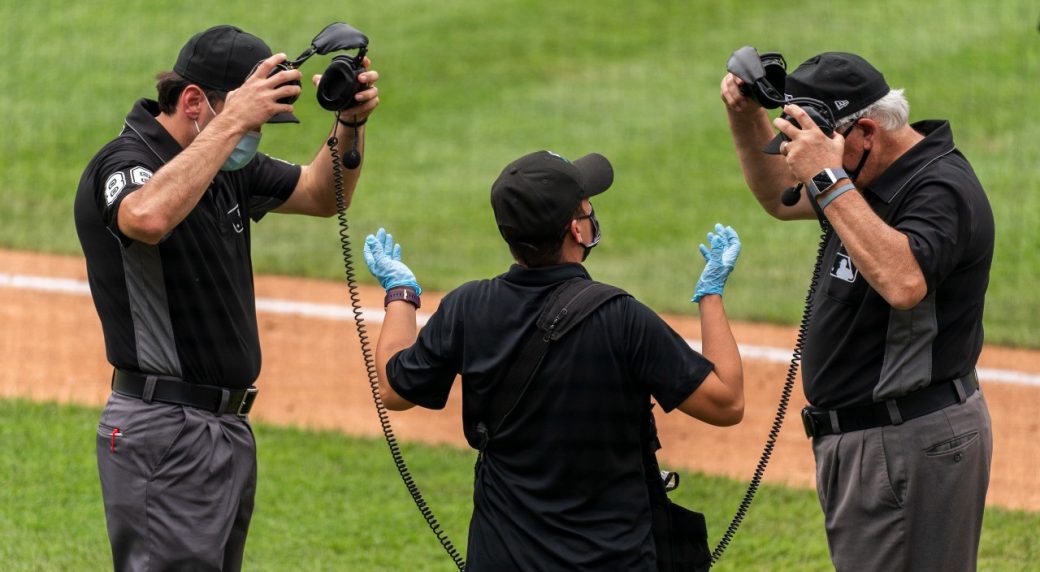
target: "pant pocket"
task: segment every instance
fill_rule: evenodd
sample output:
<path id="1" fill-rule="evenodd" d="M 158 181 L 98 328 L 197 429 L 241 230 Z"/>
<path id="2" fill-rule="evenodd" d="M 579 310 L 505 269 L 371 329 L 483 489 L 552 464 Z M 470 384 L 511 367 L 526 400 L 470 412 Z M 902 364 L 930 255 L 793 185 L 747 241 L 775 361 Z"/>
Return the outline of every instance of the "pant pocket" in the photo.
<path id="1" fill-rule="evenodd" d="M 100 447 L 107 448 L 110 453 L 114 453 L 121 448 L 124 443 L 125 435 L 119 427 L 113 426 L 102 422 L 98 424 L 97 433 Z"/>
<path id="2" fill-rule="evenodd" d="M 898 430 L 892 427 L 883 427 L 877 433 L 881 456 L 879 460 L 879 465 L 884 474 L 882 484 L 891 496 L 895 506 L 900 508 L 905 504 L 909 484 L 907 460 L 903 442 L 900 438 Z"/>
<path id="3" fill-rule="evenodd" d="M 149 433 L 147 441 L 147 454 L 151 462 L 151 474 L 158 472 L 176 449 L 180 438 L 184 433 L 187 422 L 187 417 L 182 407 L 174 406 L 159 418 L 153 420 L 149 425 Z"/>
<path id="4" fill-rule="evenodd" d="M 979 439 L 979 431 L 974 431 L 967 433 L 958 435 L 933 445 L 925 449 L 925 454 L 930 457 L 938 457 L 950 455 L 956 455 L 971 447 L 977 443 Z"/>
<path id="5" fill-rule="evenodd" d="M 183 430 L 186 417 L 182 406 L 155 402 L 147 403 L 136 399 L 116 396 L 105 409 L 98 425 L 98 453 L 121 458 L 120 463 L 132 466 L 134 474 L 147 478 L 158 468 Z"/>

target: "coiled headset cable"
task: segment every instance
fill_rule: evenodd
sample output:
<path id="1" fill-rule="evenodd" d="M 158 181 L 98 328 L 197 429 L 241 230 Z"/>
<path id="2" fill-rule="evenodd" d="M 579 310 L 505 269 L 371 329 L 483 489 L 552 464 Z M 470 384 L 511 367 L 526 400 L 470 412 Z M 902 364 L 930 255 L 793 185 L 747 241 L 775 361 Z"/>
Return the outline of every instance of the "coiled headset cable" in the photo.
<path id="1" fill-rule="evenodd" d="M 427 524 L 460 571 L 464 571 L 466 567 L 465 561 L 442 529 L 431 508 L 425 500 L 406 464 L 391 425 L 388 412 L 382 400 L 378 386 L 377 370 L 366 327 L 364 322 L 354 267 L 349 232 L 349 226 L 346 214 L 347 205 L 343 190 L 343 164 L 338 150 L 337 125 L 334 121 L 332 134 L 327 142 L 332 159 L 340 242 L 344 264 L 345 274 L 353 313 L 369 383 L 381 427 L 395 465 L 408 491 Z M 357 150 L 358 129 L 354 126 L 354 154 Z M 361 163 L 358 159 L 358 163 L 347 167 L 356 168 Z"/>
<path id="2" fill-rule="evenodd" d="M 745 517 L 756 494 L 773 451 L 786 414 L 799 367 L 808 327 L 811 320 L 813 303 L 822 270 L 824 252 L 832 229 L 829 221 L 821 217 L 821 236 L 810 284 L 805 300 L 805 305 L 795 345 L 774 420 L 755 471 L 744 496 L 729 526 L 712 553 L 711 558 L 712 565 L 718 562 Z"/>

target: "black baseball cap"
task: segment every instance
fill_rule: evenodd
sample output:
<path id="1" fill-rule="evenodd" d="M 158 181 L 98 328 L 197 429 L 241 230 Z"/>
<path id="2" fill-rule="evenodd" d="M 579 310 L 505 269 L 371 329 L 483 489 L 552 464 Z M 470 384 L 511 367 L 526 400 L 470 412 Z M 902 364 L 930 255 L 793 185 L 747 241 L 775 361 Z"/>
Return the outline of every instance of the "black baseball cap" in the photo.
<path id="1" fill-rule="evenodd" d="M 232 25 L 218 25 L 210 28 L 193 36 L 181 49 L 173 69 L 181 77 L 206 89 L 227 92 L 236 89 L 244 83 L 259 62 L 271 56 L 272 52 L 268 45 L 259 38 Z M 280 113 L 271 117 L 267 123 L 300 123 L 292 113 Z"/>
<path id="2" fill-rule="evenodd" d="M 497 224 L 504 237 L 513 244 L 541 244 L 561 239 L 583 198 L 588 198 L 606 191 L 613 183 L 613 170 L 609 160 L 597 153 L 591 153 L 572 161 L 552 152 L 543 150 L 525 155 L 506 166 L 492 186 L 491 201 Z"/>
<path id="3" fill-rule="evenodd" d="M 828 108 L 836 121 L 865 109 L 889 93 L 890 88 L 881 72 L 860 56 L 842 52 L 826 52 L 811 58 L 803 63 L 793 72 L 786 77 L 785 88 L 785 100 L 801 97 L 809 97 L 823 102 Z M 778 154 L 782 138 L 779 133 L 764 149 L 765 153 Z"/>

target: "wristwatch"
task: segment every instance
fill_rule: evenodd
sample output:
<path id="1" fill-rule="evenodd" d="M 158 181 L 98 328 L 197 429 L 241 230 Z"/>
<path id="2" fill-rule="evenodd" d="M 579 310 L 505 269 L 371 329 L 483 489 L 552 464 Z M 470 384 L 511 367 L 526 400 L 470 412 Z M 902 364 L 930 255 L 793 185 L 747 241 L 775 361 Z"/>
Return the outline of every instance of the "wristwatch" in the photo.
<path id="1" fill-rule="evenodd" d="M 414 289 L 407 287 L 396 287 L 387 291 L 384 300 L 384 308 L 389 305 L 390 302 L 399 300 L 407 302 L 413 305 L 417 309 L 421 308 L 421 299 Z"/>
<path id="2" fill-rule="evenodd" d="M 809 192 L 814 199 L 820 194 L 826 191 L 838 181 L 849 177 L 843 168 L 827 168 L 816 174 L 809 182 L 807 186 Z"/>

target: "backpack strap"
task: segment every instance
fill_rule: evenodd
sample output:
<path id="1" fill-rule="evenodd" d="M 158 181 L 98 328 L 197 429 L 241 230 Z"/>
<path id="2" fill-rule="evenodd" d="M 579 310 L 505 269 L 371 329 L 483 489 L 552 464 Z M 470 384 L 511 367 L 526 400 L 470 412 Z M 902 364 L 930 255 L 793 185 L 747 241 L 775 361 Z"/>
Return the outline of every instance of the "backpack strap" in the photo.
<path id="1" fill-rule="evenodd" d="M 507 417 L 519 403 L 534 377 L 552 342 L 557 340 L 570 331 L 585 318 L 609 300 L 629 294 L 622 289 L 583 278 L 573 278 L 560 285 L 550 295 L 538 316 L 535 330 L 531 333 L 512 365 L 506 370 L 488 404 L 483 420 L 478 423 L 476 428 L 481 440 L 480 451 L 484 451 L 489 441 L 498 431 Z"/>

